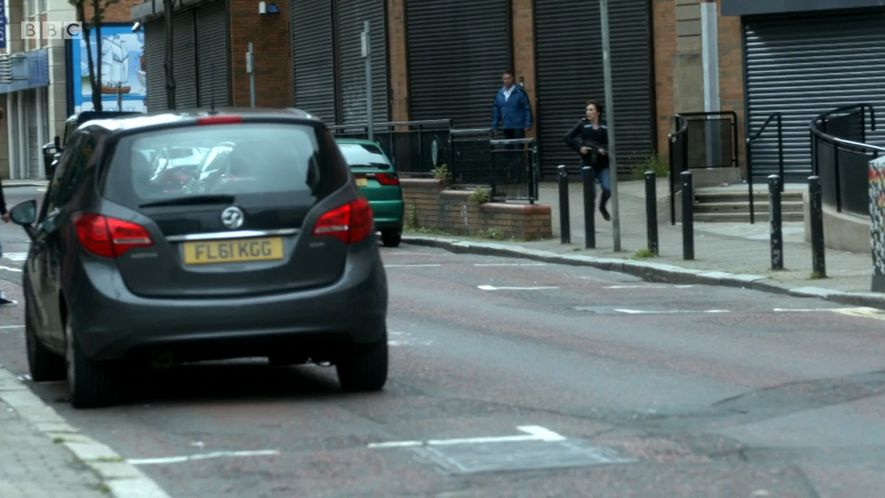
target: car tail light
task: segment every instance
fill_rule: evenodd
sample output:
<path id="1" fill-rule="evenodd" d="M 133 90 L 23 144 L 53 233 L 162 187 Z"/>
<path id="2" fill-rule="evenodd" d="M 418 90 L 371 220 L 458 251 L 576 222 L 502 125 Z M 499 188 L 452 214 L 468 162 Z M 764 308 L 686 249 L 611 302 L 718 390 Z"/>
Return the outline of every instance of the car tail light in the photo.
<path id="1" fill-rule="evenodd" d="M 375 178 L 379 184 L 387 186 L 396 186 L 400 184 L 398 176 L 394 173 L 376 173 Z"/>
<path id="2" fill-rule="evenodd" d="M 242 122 L 242 117 L 234 115 L 213 115 L 211 116 L 203 117 L 198 119 L 197 122 L 198 125 L 208 125 L 231 124 L 237 124 Z"/>
<path id="3" fill-rule="evenodd" d="M 364 198 L 359 198 L 349 203 L 333 209 L 321 215 L 315 224 L 313 231 L 313 236 L 332 236 L 347 244 L 353 244 L 365 240 L 373 231 L 373 218 L 369 202 Z"/>
<path id="4" fill-rule="evenodd" d="M 89 252 L 99 256 L 114 258 L 118 257 L 135 248 L 152 246 L 153 242 L 147 230 L 142 226 L 135 223 L 91 213 L 84 213 L 76 216 L 74 222 L 77 235 L 81 246 Z"/>

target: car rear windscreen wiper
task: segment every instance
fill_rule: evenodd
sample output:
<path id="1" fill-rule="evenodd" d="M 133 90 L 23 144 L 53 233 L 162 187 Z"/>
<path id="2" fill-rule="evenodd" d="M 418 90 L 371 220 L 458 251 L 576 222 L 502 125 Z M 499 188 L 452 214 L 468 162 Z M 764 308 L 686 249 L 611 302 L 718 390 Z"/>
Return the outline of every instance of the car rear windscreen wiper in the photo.
<path id="1" fill-rule="evenodd" d="M 232 204 L 235 200 L 235 196 L 227 194 L 217 194 L 213 195 L 199 195 L 180 197 L 155 201 L 143 204 L 139 208 L 165 206 L 193 205 L 208 204 Z"/>

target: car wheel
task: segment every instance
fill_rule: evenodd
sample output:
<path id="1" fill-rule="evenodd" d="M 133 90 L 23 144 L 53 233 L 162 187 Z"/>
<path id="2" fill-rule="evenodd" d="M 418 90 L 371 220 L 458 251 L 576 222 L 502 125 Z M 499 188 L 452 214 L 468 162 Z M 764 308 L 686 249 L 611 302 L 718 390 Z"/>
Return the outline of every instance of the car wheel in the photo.
<path id="1" fill-rule="evenodd" d="M 98 362 L 87 358 L 81 349 L 69 319 L 65 324 L 67 376 L 70 393 L 70 400 L 73 408 L 89 408 L 107 406 L 114 400 L 115 393 L 114 370 L 111 364 L 106 362 Z"/>
<path id="2" fill-rule="evenodd" d="M 29 307 L 26 301 L 25 310 L 25 333 L 27 352 L 27 356 L 31 378 L 34 382 L 52 381 L 65 379 L 66 373 L 64 357 L 56 354 L 46 348 L 39 340 L 36 335 L 33 322 L 30 316 Z"/>
<path id="3" fill-rule="evenodd" d="M 401 229 L 385 229 L 381 231 L 381 235 L 382 241 L 384 246 L 389 247 L 398 247 L 401 242 L 402 233 Z"/>
<path id="4" fill-rule="evenodd" d="M 366 344 L 352 344 L 339 355 L 336 365 L 339 382 L 343 390 L 352 392 L 381 390 L 386 382 L 388 369 L 388 348 L 386 330 L 381 339 L 375 342 Z"/>

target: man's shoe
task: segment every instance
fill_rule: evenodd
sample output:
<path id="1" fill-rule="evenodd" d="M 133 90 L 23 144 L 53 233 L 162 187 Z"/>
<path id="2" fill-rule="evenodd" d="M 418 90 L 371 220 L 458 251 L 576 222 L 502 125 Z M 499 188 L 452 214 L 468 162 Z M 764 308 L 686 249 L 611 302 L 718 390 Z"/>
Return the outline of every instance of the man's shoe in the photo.
<path id="1" fill-rule="evenodd" d="M 605 206 L 601 205 L 600 205 L 599 209 L 601 214 L 605 221 L 610 221 L 611 217 Z"/>

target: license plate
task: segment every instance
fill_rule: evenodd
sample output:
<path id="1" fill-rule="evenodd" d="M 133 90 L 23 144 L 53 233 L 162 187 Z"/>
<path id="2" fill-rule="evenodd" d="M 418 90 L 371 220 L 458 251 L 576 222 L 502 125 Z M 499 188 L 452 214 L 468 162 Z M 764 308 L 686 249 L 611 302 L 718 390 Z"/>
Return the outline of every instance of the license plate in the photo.
<path id="1" fill-rule="evenodd" d="M 356 185 L 359 187 L 366 187 L 368 184 L 368 179 L 366 178 L 356 178 Z"/>
<path id="2" fill-rule="evenodd" d="M 184 242 L 183 247 L 185 264 L 194 265 L 279 260 L 283 258 L 283 241 L 280 237 L 266 238 L 240 239 L 191 242 Z"/>

